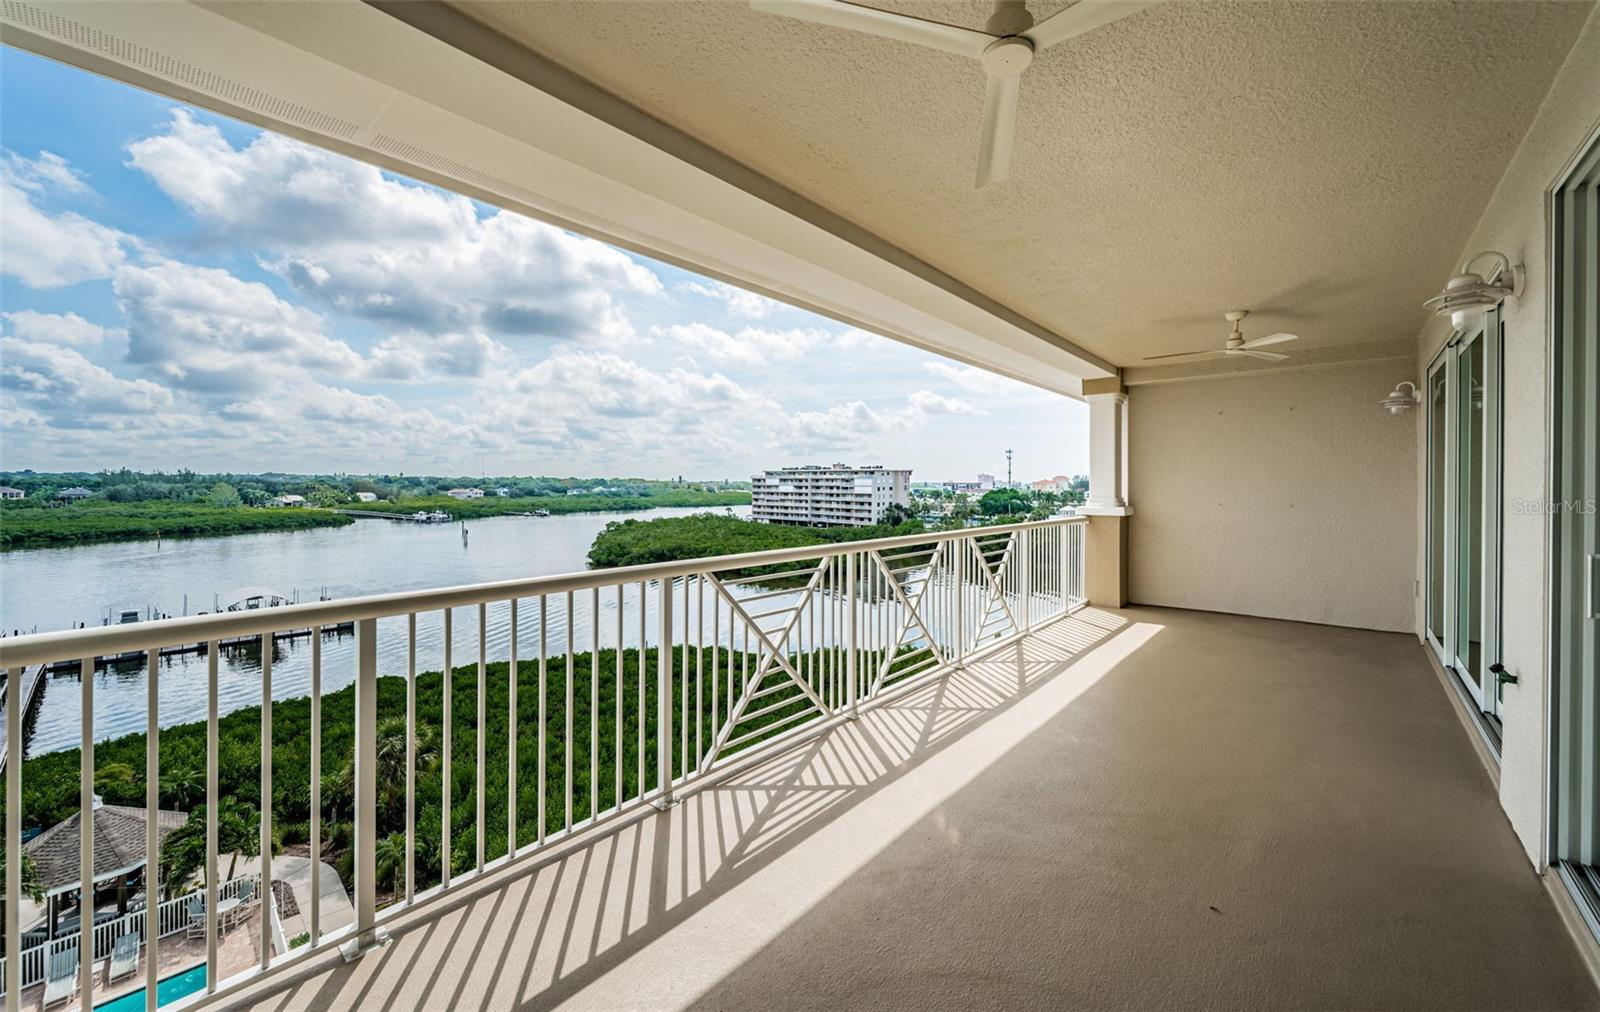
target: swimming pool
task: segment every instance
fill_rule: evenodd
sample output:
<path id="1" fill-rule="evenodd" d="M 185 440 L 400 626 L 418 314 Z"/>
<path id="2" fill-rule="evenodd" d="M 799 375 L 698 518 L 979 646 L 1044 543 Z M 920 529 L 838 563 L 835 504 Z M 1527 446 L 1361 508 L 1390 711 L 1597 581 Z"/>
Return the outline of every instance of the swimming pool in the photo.
<path id="1" fill-rule="evenodd" d="M 207 980 L 207 966 L 203 964 L 163 979 L 158 984 L 157 993 L 158 1005 L 167 1005 L 205 988 Z M 146 1003 L 146 987 L 118 997 L 106 1003 L 95 1006 L 95 1012 L 142 1012 Z"/>

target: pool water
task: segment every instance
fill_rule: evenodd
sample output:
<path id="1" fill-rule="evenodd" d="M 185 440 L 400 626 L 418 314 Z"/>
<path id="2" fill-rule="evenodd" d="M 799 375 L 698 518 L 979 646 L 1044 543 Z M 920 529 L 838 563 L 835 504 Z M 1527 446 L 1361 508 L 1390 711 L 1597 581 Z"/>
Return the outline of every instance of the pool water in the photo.
<path id="1" fill-rule="evenodd" d="M 168 977 L 158 982 L 157 995 L 158 1005 L 167 1005 L 205 988 L 207 980 L 207 969 L 204 963 L 189 970 Z M 125 994 L 106 1003 L 95 1006 L 95 1012 L 141 1012 L 145 1007 L 147 989 L 143 988 L 136 991 Z"/>

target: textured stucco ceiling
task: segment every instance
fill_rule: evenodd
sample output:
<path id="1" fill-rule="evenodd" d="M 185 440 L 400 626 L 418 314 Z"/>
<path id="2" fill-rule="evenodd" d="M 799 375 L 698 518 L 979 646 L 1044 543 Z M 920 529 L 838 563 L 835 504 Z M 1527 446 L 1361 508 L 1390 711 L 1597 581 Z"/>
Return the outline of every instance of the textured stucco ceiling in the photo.
<path id="1" fill-rule="evenodd" d="M 1044 51 L 1025 75 L 1012 180 L 980 191 L 972 189 L 984 79 L 973 61 L 899 42 L 753 12 L 740 2 L 494 2 L 457 5 L 480 21 L 954 276 L 1025 316 L 1122 366 L 1144 356 L 1221 344 L 1227 308 L 1252 308 L 1246 335 L 1293 329 L 1308 347 L 1365 343 L 1414 336 L 1426 316 L 1419 304 L 1440 286 L 1592 6 L 1586 2 L 1253 2 L 1174 0 Z M 874 0 L 877 5 L 980 28 L 992 9 L 985 2 L 917 3 Z M 1039 2 L 1030 8 L 1040 18 L 1066 5 Z"/>

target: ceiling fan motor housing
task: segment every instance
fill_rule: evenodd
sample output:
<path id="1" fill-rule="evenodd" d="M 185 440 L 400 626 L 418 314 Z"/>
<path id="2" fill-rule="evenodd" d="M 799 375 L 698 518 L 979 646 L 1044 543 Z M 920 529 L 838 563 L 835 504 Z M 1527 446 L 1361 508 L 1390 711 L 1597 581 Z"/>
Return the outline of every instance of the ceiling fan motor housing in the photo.
<path id="1" fill-rule="evenodd" d="M 985 49 L 981 59 L 986 72 L 991 76 L 1007 76 L 1018 75 L 1031 64 L 1034 54 L 1033 44 L 1027 39 L 1021 36 L 1012 36 L 996 40 Z"/>

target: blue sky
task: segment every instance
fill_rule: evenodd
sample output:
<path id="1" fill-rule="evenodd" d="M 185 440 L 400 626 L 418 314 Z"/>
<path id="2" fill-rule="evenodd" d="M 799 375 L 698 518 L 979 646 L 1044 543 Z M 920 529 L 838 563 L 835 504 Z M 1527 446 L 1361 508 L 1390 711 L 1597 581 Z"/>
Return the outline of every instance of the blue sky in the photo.
<path id="1" fill-rule="evenodd" d="M 483 204 L 9 48 L 0 66 L 0 468 L 468 473 L 483 461 L 490 473 L 740 477 L 764 467 L 839 460 L 914 468 L 916 479 L 966 478 L 979 471 L 1004 473 L 1004 449 L 1014 448 L 1019 480 L 1087 470 L 1086 411 L 1080 404 Z"/>

